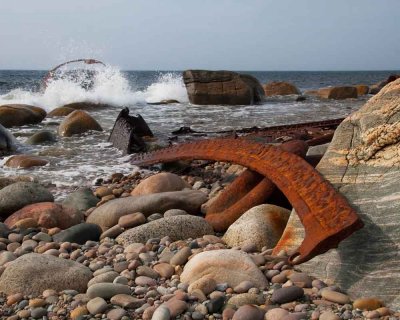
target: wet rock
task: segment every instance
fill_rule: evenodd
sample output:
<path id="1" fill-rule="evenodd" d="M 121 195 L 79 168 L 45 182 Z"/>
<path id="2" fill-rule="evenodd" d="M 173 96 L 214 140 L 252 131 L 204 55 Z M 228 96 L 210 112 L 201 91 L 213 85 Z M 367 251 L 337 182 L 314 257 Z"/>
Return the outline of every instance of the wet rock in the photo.
<path id="1" fill-rule="evenodd" d="M 100 236 L 102 231 L 98 225 L 89 223 L 81 223 L 73 226 L 62 231 L 58 233 L 53 236 L 53 240 L 60 243 L 65 242 L 75 243 L 79 244 L 83 244 L 87 241 L 99 241 Z"/>
<path id="2" fill-rule="evenodd" d="M 37 132 L 30 137 L 25 141 L 26 144 L 33 145 L 41 144 L 51 142 L 55 142 L 56 140 L 56 135 L 51 131 L 47 130 L 43 130 L 38 132 Z"/>
<path id="3" fill-rule="evenodd" d="M 99 224 L 103 229 L 111 227 L 117 224 L 120 217 L 135 212 L 140 212 L 147 216 L 159 212 L 163 212 L 169 209 L 182 209 L 192 214 L 199 212 L 201 204 L 205 202 L 207 197 L 203 192 L 191 190 L 167 192 L 140 196 L 134 196 L 112 200 L 95 209 L 90 215 L 87 220 L 87 222 Z"/>
<path id="4" fill-rule="evenodd" d="M 80 110 L 76 110 L 63 119 L 58 129 L 59 135 L 65 137 L 69 137 L 76 134 L 81 134 L 91 130 L 99 131 L 103 131 L 103 130 L 98 122 L 86 112 Z"/>
<path id="5" fill-rule="evenodd" d="M 54 201 L 54 198 L 50 192 L 42 186 L 36 183 L 30 182 L 16 182 L 0 190 L 0 215 L 4 218 L 22 208 L 27 205 L 40 202 Z"/>
<path id="6" fill-rule="evenodd" d="M 5 155 L 16 149 L 16 140 L 14 136 L 2 125 L 0 123 L 0 156 Z"/>
<path id="7" fill-rule="evenodd" d="M 75 109 L 67 107 L 58 107 L 52 110 L 52 111 L 48 113 L 47 117 L 62 117 L 67 116 L 71 113 L 75 111 Z"/>
<path id="8" fill-rule="evenodd" d="M 275 96 L 280 95 L 278 96 L 287 95 L 300 95 L 301 93 L 297 87 L 296 86 L 292 84 L 287 82 L 274 81 L 263 85 L 263 88 L 266 96 Z"/>
<path id="9" fill-rule="evenodd" d="M 238 285 L 243 281 L 250 281 L 260 288 L 264 288 L 268 287 L 268 282 L 265 277 L 252 260 L 246 253 L 240 251 L 224 249 L 222 250 L 217 250 L 207 251 L 197 254 L 185 265 L 183 273 L 181 275 L 181 282 L 190 284 L 206 275 L 212 278 L 218 283 L 228 283 L 229 287 L 234 287 Z"/>
<path id="10" fill-rule="evenodd" d="M 314 91 L 309 91 L 305 93 L 308 94 L 315 95 L 321 98 L 328 99 L 332 99 L 339 100 L 351 98 L 356 98 L 358 97 L 356 88 L 352 86 L 342 86 L 338 87 L 332 87 L 324 88 Z"/>
<path id="11" fill-rule="evenodd" d="M 0 291 L 10 294 L 17 293 L 21 293 L 24 295 L 32 295 L 37 296 L 41 295 L 44 290 L 48 289 L 52 289 L 58 292 L 67 289 L 75 290 L 79 292 L 85 292 L 88 282 L 92 276 L 92 272 L 86 267 L 79 263 L 69 260 L 63 259 L 49 255 L 45 255 L 34 253 L 30 253 L 22 256 L 10 263 L 3 273 L 0 278 Z"/>
<path id="12" fill-rule="evenodd" d="M 225 243 L 232 247 L 239 246 L 243 246 L 250 243 L 255 244 L 258 250 L 261 250 L 263 247 L 272 248 L 276 245 L 282 234 L 290 214 L 290 210 L 273 205 L 265 204 L 254 207 L 246 212 L 228 228 L 223 238 Z"/>
<path id="13" fill-rule="evenodd" d="M 76 191 L 72 193 L 69 194 L 62 203 L 63 206 L 74 208 L 77 210 L 83 211 L 83 212 L 87 210 L 92 207 L 95 207 L 99 200 L 93 193 L 89 188 L 81 188 Z"/>
<path id="14" fill-rule="evenodd" d="M 62 229 L 66 229 L 83 221 L 83 215 L 81 212 L 71 208 L 63 207 L 62 205 L 51 202 L 41 202 L 28 205 L 17 211 L 11 215 L 5 220 L 5 224 L 11 227 L 15 225 L 18 221 L 23 219 L 30 218 L 36 220 L 38 225 L 43 227 L 48 228 L 58 227 Z"/>
<path id="15" fill-rule="evenodd" d="M 0 106 L 0 124 L 7 128 L 15 126 L 20 126 L 30 124 L 40 123 L 46 116 L 46 111 L 38 107 L 22 104 L 7 104 Z"/>
<path id="16" fill-rule="evenodd" d="M 205 105 L 248 105 L 260 102 L 264 99 L 264 91 L 257 79 L 249 75 L 241 74 L 229 71 L 218 71 L 196 70 L 187 70 L 183 72 L 183 77 L 189 99 L 192 104 Z"/>
<path id="17" fill-rule="evenodd" d="M 163 172 L 149 177 L 141 181 L 134 189 L 131 193 L 133 195 L 144 195 L 163 192 L 178 191 L 182 190 L 185 188 L 190 188 L 190 185 L 186 182 L 179 176 L 175 174 L 166 172 Z"/>
<path id="18" fill-rule="evenodd" d="M 112 106 L 108 104 L 85 101 L 81 101 L 83 102 L 75 102 L 66 104 L 61 107 L 66 108 L 70 108 L 76 110 L 93 110 L 106 109 L 112 107 Z"/>
<path id="19" fill-rule="evenodd" d="M 44 166 L 48 164 L 49 162 L 45 158 L 37 156 L 31 155 L 15 155 L 7 159 L 7 160 L 4 165 L 8 167 L 15 168 L 29 168 L 37 166 Z"/>
<path id="20" fill-rule="evenodd" d="M 400 80 L 396 80 L 385 87 L 361 108 L 343 121 L 335 132 L 335 135 L 327 151 L 317 167 L 318 171 L 343 194 L 364 222 L 364 228 L 358 231 L 345 240 L 341 242 L 338 249 L 333 249 L 301 265 L 302 270 L 320 279 L 331 279 L 351 296 L 357 297 L 364 296 L 375 297 L 381 300 L 388 306 L 395 309 L 400 308 L 400 298 L 398 294 L 400 283 L 400 266 L 398 252 L 400 240 L 398 236 L 398 221 L 396 217 L 400 209 L 398 198 L 399 172 L 398 167 L 400 143 L 398 141 L 398 123 L 396 119 L 400 116 L 399 110 L 395 106 L 400 105 Z M 284 249 L 288 251 L 294 250 L 304 239 L 304 229 L 296 215 L 292 212 L 287 228 L 282 238 L 290 239 L 290 245 L 286 245 L 282 242 L 278 243 L 277 250 Z"/>
<path id="21" fill-rule="evenodd" d="M 159 219 L 137 227 L 127 230 L 117 237 L 117 242 L 126 246 L 132 243 L 146 243 L 147 240 L 154 238 L 161 238 L 168 235 L 172 241 L 181 240 L 191 237 L 193 238 L 200 237 L 206 234 L 213 234 L 213 228 L 201 217 L 186 215 L 188 216 L 177 216 Z"/>
<path id="22" fill-rule="evenodd" d="M 275 303 L 281 304 L 289 302 L 294 301 L 304 296 L 304 291 L 303 289 L 296 286 L 288 286 L 290 287 L 285 287 L 278 289 L 274 290 L 274 291 L 271 297 L 271 301 Z"/>

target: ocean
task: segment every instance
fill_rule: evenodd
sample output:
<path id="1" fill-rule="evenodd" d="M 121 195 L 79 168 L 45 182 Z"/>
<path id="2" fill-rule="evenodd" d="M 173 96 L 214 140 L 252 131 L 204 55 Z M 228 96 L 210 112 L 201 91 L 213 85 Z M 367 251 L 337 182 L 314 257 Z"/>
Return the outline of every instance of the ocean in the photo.
<path id="1" fill-rule="evenodd" d="M 72 190 L 82 186 L 92 186 L 96 178 L 107 177 L 114 172 L 129 173 L 137 169 L 129 163 L 130 156 L 124 156 L 107 142 L 108 137 L 116 118 L 122 107 L 129 107 L 131 114 L 141 114 L 156 135 L 165 135 L 184 126 L 189 126 L 194 130 L 213 131 L 256 126 L 262 127 L 300 122 L 323 120 L 344 117 L 360 107 L 370 97 L 341 101 L 325 101 L 315 98 L 309 98 L 302 102 L 296 102 L 294 97 L 270 98 L 260 105 L 246 106 L 196 106 L 189 103 L 182 77 L 182 71 L 122 71 L 115 67 L 97 67 L 91 89 L 84 89 L 71 78 L 63 78 L 52 81 L 44 89 L 43 80 L 47 71 L 0 70 L 0 104 L 23 103 L 42 107 L 48 112 L 67 103 L 86 101 L 110 104 L 110 108 L 88 111 L 101 125 L 105 131 L 64 138 L 59 138 L 55 143 L 37 146 L 28 146 L 23 143 L 29 136 L 41 129 L 56 131 L 61 119 L 47 118 L 40 124 L 9 129 L 18 139 L 18 152 L 44 156 L 50 161 L 48 165 L 27 170 L 7 168 L 2 165 L 6 159 L 0 159 L 0 175 L 5 176 L 26 174 L 34 176 L 45 185 L 51 188 L 59 200 Z M 327 86 L 365 84 L 370 85 L 385 79 L 395 71 L 320 72 L 302 72 L 240 71 L 254 76 L 262 83 L 273 81 L 287 81 L 296 85 L 302 92 Z M 158 102 L 165 99 L 179 100 L 180 104 L 160 105 L 151 105 L 147 103 Z"/>

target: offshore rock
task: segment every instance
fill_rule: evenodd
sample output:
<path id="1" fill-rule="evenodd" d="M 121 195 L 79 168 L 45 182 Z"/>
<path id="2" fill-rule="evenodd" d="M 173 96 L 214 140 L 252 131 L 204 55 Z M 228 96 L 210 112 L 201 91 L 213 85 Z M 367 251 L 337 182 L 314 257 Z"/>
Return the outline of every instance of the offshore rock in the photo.
<path id="1" fill-rule="evenodd" d="M 264 98 L 264 91 L 257 79 L 251 76 L 230 71 L 218 71 L 196 70 L 187 70 L 183 72 L 183 78 L 187 91 L 189 97 L 190 103 L 200 105 L 249 105 L 261 102 Z"/>
<path id="2" fill-rule="evenodd" d="M 357 90 L 355 87 L 351 86 L 342 86 L 340 87 L 334 87 L 322 88 L 318 90 L 314 91 L 310 91 L 306 92 L 306 94 L 315 95 L 321 98 L 326 99 L 331 99 L 340 100 L 352 98 L 356 98 L 358 97 Z"/>
<path id="3" fill-rule="evenodd" d="M 205 235 L 213 235 L 214 232 L 211 226 L 201 217 L 189 215 L 181 215 L 167 218 L 163 218 L 152 221 L 146 224 L 135 227 L 124 232 L 117 237 L 117 242 L 126 246 L 132 243 L 146 243 L 147 240 L 155 238 L 161 238 L 168 236 L 172 241 L 183 240 L 189 238 L 194 238 L 201 237 Z"/>
<path id="4" fill-rule="evenodd" d="M 22 104 L 8 104 L 0 106 L 0 124 L 7 128 L 15 126 L 20 126 L 30 124 L 40 123 L 46 116 L 46 111 L 43 109 L 38 107 Z"/>
<path id="5" fill-rule="evenodd" d="M 328 252 L 301 265 L 301 269 L 321 279 L 331 278 L 352 297 L 371 296 L 379 298 L 388 306 L 395 309 L 400 309 L 400 297 L 397 292 L 400 285 L 400 263 L 399 248 L 400 242 L 398 214 L 400 210 L 400 90 L 400 79 L 388 85 L 366 103 L 362 108 L 345 119 L 336 131 L 332 142 L 317 168 L 347 199 L 363 220 L 365 227 L 340 243 L 339 248 Z M 292 212 L 288 225 L 275 251 L 282 249 L 292 250 L 300 244 L 304 236 L 304 230 L 296 214 Z"/>
<path id="6" fill-rule="evenodd" d="M 33 145 L 41 144 L 45 143 L 54 142 L 56 141 L 56 136 L 52 131 L 46 130 L 42 130 L 38 132 L 37 132 L 30 137 L 25 141 L 26 144 Z"/>
<path id="7" fill-rule="evenodd" d="M 273 205 L 265 204 L 254 207 L 246 212 L 228 228 L 223 238 L 223 239 L 230 247 L 241 246 L 248 244 L 255 244 L 258 250 L 260 250 L 264 247 L 273 248 L 280 238 L 285 227 L 290 214 L 290 210 Z"/>
<path id="8" fill-rule="evenodd" d="M 71 113 L 75 111 L 75 109 L 68 107 L 59 107 L 52 110 L 52 111 L 48 113 L 47 117 L 62 117 L 67 116 Z"/>
<path id="9" fill-rule="evenodd" d="M 44 166 L 48 164 L 49 163 L 45 158 L 37 156 L 31 155 L 15 155 L 6 160 L 4 166 L 15 168 L 29 168 L 37 166 Z"/>
<path id="10" fill-rule="evenodd" d="M 44 290 L 52 289 L 57 292 L 65 290 L 75 290 L 82 293 L 86 291 L 88 281 L 92 278 L 92 273 L 89 268 L 77 262 L 48 255 L 33 253 L 29 253 L 18 258 L 9 264 L 3 273 L 0 278 L 0 291 L 8 294 L 21 293 L 25 296 L 29 295 L 38 296 L 42 294 Z"/>
<path id="11" fill-rule="evenodd" d="M 140 196 L 133 196 L 111 200 L 95 209 L 89 216 L 86 221 L 89 223 L 96 223 L 104 230 L 117 224 L 120 217 L 131 213 L 140 212 L 147 216 L 148 216 L 154 213 L 163 213 L 170 209 L 181 209 L 186 211 L 191 214 L 197 214 L 200 210 L 200 206 L 206 201 L 207 197 L 203 192 L 194 190 L 186 190 L 182 191 L 165 192 Z"/>
<path id="12" fill-rule="evenodd" d="M 5 155 L 16 149 L 16 140 L 14 136 L 2 125 L 0 123 L 0 156 Z"/>
<path id="13" fill-rule="evenodd" d="M 35 203 L 43 202 L 54 201 L 53 195 L 46 189 L 42 186 L 36 183 L 30 182 L 17 182 L 7 186 L 0 190 L 0 216 L 4 218 L 8 217 L 11 214 L 22 208 L 27 205 Z"/>
<path id="14" fill-rule="evenodd" d="M 299 89 L 294 85 L 290 83 L 286 82 L 275 81 L 264 84 L 263 87 L 266 96 L 287 95 L 300 95 L 301 93 Z"/>
<path id="15" fill-rule="evenodd" d="M 68 137 L 77 134 L 81 134 L 91 130 L 99 131 L 103 131 L 99 123 L 85 111 L 77 110 L 70 114 L 66 117 L 64 119 L 61 123 L 58 129 L 58 132 L 60 136 Z"/>

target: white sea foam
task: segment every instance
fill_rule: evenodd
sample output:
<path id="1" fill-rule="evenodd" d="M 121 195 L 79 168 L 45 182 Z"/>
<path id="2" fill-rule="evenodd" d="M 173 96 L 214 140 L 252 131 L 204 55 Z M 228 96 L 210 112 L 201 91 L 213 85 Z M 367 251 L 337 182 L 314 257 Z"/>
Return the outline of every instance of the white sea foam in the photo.
<path id="1" fill-rule="evenodd" d="M 49 81 L 47 87 L 43 90 L 38 92 L 34 92 L 21 89 L 16 89 L 0 96 L 0 104 L 15 103 L 21 103 L 33 105 L 41 107 L 49 111 L 55 108 L 69 103 L 86 101 L 97 103 L 104 103 L 118 106 L 127 105 L 144 104 L 148 102 L 158 102 L 165 99 L 173 99 L 183 103 L 188 101 L 186 90 L 181 76 L 175 73 L 160 74 L 158 79 L 144 90 L 138 90 L 134 88 L 135 84 L 130 82 L 118 68 L 112 67 L 103 67 L 97 66 L 93 69 L 96 71 L 93 77 L 93 84 L 90 89 L 84 89 L 80 84 L 83 79 L 73 79 L 67 76 L 57 79 Z"/>

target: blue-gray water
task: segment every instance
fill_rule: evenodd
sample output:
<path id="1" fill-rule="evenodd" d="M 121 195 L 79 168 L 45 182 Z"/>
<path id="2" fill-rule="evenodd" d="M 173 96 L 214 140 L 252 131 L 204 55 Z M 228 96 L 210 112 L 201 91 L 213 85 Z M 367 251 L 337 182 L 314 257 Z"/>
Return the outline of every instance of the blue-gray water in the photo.
<path id="1" fill-rule="evenodd" d="M 115 119 L 122 106 L 128 106 L 132 113 L 141 113 L 155 134 L 165 134 L 184 126 L 190 126 L 195 129 L 208 131 L 256 126 L 266 126 L 344 117 L 361 106 L 369 97 L 363 97 L 356 100 L 338 101 L 323 101 L 312 97 L 303 102 L 296 102 L 293 98 L 269 99 L 260 105 L 248 106 L 194 106 L 189 103 L 181 77 L 181 72 L 121 71 L 115 68 L 107 68 L 99 71 L 92 89 L 87 91 L 69 80 L 54 81 L 44 90 L 42 81 L 46 71 L 28 71 L 0 70 L 0 104 L 13 103 L 25 103 L 42 107 L 48 111 L 67 103 L 79 101 L 102 102 L 112 104 L 109 109 L 89 111 L 99 122 L 105 130 L 104 132 L 58 139 L 55 144 L 40 146 L 25 146 L 24 142 L 28 136 L 43 128 L 56 131 L 60 119 L 47 119 L 41 124 L 10 129 L 21 144 L 17 152 L 36 154 L 44 156 L 51 162 L 47 166 L 30 170 L 17 170 L 0 166 L 0 175 L 27 174 L 33 175 L 43 182 L 48 184 L 53 183 L 58 197 L 62 197 L 65 191 L 84 185 L 90 185 L 95 178 L 109 175 L 113 172 L 129 173 L 134 169 L 127 161 L 130 157 L 122 157 L 118 150 L 111 147 L 107 139 Z M 365 71 L 361 72 L 242 72 L 252 74 L 262 83 L 275 80 L 292 82 L 302 91 L 336 85 L 372 84 L 387 78 L 393 71 Z M 177 99 L 181 104 L 165 105 L 148 105 L 147 102 L 156 102 L 165 99 Z"/>

